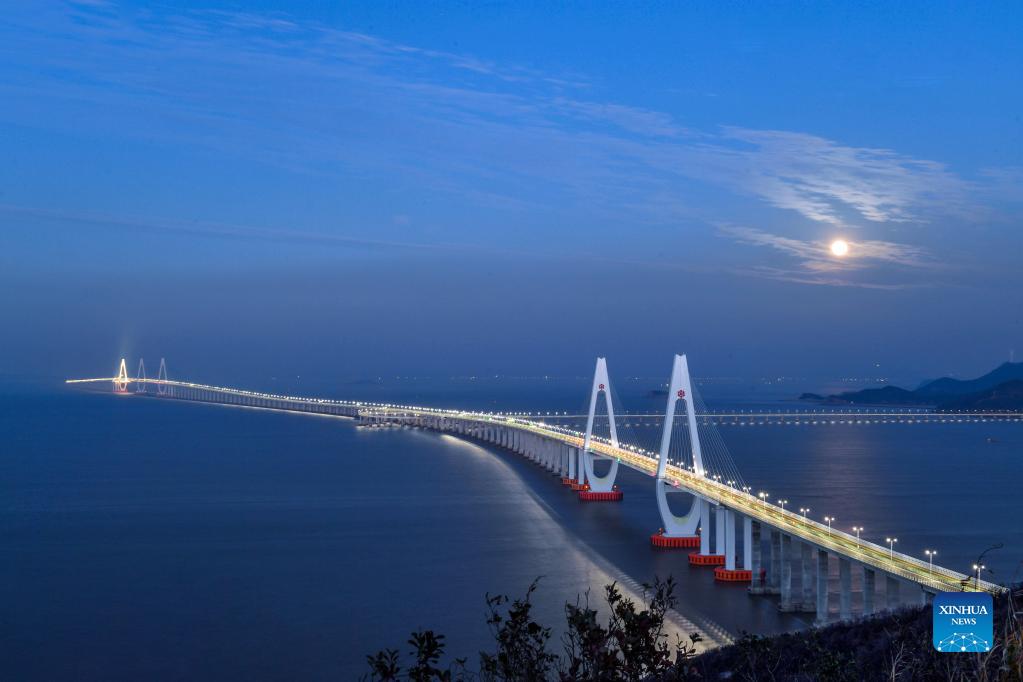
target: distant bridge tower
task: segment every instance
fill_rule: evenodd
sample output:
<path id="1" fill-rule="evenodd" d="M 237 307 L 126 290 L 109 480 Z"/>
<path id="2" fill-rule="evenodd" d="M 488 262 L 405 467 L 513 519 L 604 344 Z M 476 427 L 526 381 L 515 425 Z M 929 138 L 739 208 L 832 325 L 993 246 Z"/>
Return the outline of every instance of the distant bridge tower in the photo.
<path id="1" fill-rule="evenodd" d="M 654 546 L 669 547 L 700 547 L 700 538 L 695 534 L 703 516 L 705 516 L 702 533 L 709 534 L 709 514 L 701 514 L 709 505 L 699 497 L 694 496 L 690 511 L 682 516 L 676 516 L 669 507 L 667 497 L 668 492 L 680 492 L 670 488 L 665 478 L 674 420 L 678 403 L 682 402 L 686 413 L 690 438 L 692 458 L 696 476 L 703 477 L 705 473 L 693 399 L 693 393 L 686 355 L 675 355 L 669 388 L 656 477 L 656 497 L 664 531 L 651 537 Z"/>
<path id="2" fill-rule="evenodd" d="M 170 387 L 164 382 L 168 381 L 167 369 L 166 367 L 165 358 L 161 358 L 158 372 L 157 383 L 157 395 L 167 395 Z"/>
<path id="3" fill-rule="evenodd" d="M 120 361 L 118 373 L 113 382 L 113 388 L 115 393 L 126 393 L 129 380 L 126 368 L 126 361 L 123 357 Z"/>
<path id="4" fill-rule="evenodd" d="M 584 499 L 608 501 L 621 499 L 621 494 L 614 485 L 619 463 L 617 459 L 613 459 L 609 472 L 603 477 L 596 476 L 594 469 L 594 454 L 590 450 L 595 413 L 598 398 L 602 393 L 605 399 L 610 427 L 610 438 L 612 447 L 617 449 L 619 445 L 612 399 L 610 393 L 610 384 L 605 357 L 597 358 L 592 388 L 583 447 L 580 453 L 581 463 L 579 474 L 581 484 L 584 474 L 589 484 L 589 491 L 581 491 L 580 496 Z"/>
<path id="5" fill-rule="evenodd" d="M 147 386 L 146 375 L 144 363 L 144 359 L 140 358 L 137 372 L 135 393 L 145 393 Z"/>

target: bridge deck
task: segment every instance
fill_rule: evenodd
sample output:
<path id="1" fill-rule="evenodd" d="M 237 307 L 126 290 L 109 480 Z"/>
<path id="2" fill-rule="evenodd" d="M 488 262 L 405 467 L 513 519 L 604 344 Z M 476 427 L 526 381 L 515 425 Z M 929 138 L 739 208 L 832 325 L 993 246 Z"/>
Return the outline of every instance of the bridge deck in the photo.
<path id="1" fill-rule="evenodd" d="M 855 537 L 757 498 L 749 493 L 673 465 L 668 465 L 665 478 L 670 484 L 736 511 L 835 554 L 938 591 L 980 591 L 998 594 L 1006 588 L 935 565 Z M 583 433 L 540 421 L 543 417 L 529 418 L 521 416 L 354 401 L 344 401 L 272 394 L 182 381 L 138 378 L 125 381 L 122 377 L 120 383 L 162 389 L 181 389 L 209 396 L 205 399 L 217 402 L 217 398 L 240 399 L 244 401 L 272 401 L 275 409 L 292 409 L 307 412 L 327 412 L 335 407 L 350 410 L 353 416 L 364 414 L 398 422 L 435 417 L 526 431 L 581 448 L 583 444 Z M 656 475 L 658 460 L 654 454 L 631 446 L 614 447 L 608 442 L 593 438 L 591 450 L 651 476 Z M 66 380 L 67 384 L 118 383 L 117 377 Z"/>

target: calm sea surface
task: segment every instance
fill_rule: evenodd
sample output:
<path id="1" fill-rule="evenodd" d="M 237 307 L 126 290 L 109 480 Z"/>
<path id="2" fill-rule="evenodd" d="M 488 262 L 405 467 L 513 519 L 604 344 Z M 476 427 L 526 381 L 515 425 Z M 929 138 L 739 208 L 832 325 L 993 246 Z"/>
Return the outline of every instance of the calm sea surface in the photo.
<path id="1" fill-rule="evenodd" d="M 535 601 L 540 619 L 555 626 L 563 621 L 563 603 L 588 591 L 598 601 L 602 585 L 615 578 L 634 596 L 656 574 L 678 578 L 680 602 L 673 629 L 696 627 L 719 639 L 745 630 L 768 633 L 806 626 L 806 616 L 779 614 L 771 599 L 751 599 L 741 587 L 715 585 L 708 570 L 690 570 L 683 554 L 652 551 L 647 536 L 659 526 L 650 478 L 624 469 L 622 504 L 581 504 L 549 474 L 498 449 L 421 431 L 360 429 L 347 420 L 58 390 L 0 394 L 0 666 L 3 679 L 355 679 L 364 671 L 364 655 L 386 646 L 404 649 L 409 630 L 426 626 L 447 634 L 451 654 L 473 657 L 488 645 L 483 598 L 487 592 L 520 596 L 535 577 L 543 576 Z M 1023 424 L 989 424 L 724 427 L 720 430 L 746 480 L 795 506 L 837 517 L 839 527 L 862 525 L 870 538 L 894 534 L 903 552 L 938 549 L 941 564 L 963 570 L 990 544 L 1006 545 L 984 558 L 998 582 L 1018 578 L 1023 552 Z M 346 396 L 489 409 L 579 410 L 587 394 L 584 381 L 555 387 L 448 385 L 444 386 L 350 386 Z M 664 408 L 637 388 L 627 405 L 636 412 Z M 735 402 L 722 390 L 718 407 Z"/>

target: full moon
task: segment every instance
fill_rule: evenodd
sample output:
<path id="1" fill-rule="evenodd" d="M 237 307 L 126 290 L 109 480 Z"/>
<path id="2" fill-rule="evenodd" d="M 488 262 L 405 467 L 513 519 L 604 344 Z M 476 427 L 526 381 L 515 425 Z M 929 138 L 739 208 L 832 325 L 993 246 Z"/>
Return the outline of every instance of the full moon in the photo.
<path id="1" fill-rule="evenodd" d="M 849 248 L 848 242 L 839 239 L 831 242 L 830 249 L 832 254 L 837 257 L 842 257 L 848 254 Z"/>

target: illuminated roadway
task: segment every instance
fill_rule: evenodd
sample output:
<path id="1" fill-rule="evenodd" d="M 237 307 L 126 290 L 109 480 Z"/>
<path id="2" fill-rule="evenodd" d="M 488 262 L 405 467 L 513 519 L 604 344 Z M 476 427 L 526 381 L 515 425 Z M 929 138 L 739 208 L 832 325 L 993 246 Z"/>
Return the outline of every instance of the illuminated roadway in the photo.
<path id="1" fill-rule="evenodd" d="M 831 553 L 919 585 L 926 591 L 981 591 L 995 594 L 1005 591 L 1001 586 L 938 566 L 853 536 L 756 497 L 752 490 L 744 491 L 669 463 L 664 478 L 669 484 L 723 506 Z M 151 386 L 156 394 L 182 399 L 273 409 L 319 413 L 363 419 L 369 423 L 430 425 L 423 419 L 435 419 L 463 425 L 494 426 L 532 434 L 576 448 L 582 448 L 584 433 L 542 421 L 558 415 L 528 416 L 430 408 L 426 407 L 288 396 L 165 379 L 126 378 L 122 376 L 66 380 L 67 384 L 113 383 L 117 391 L 126 393 L 130 383 L 147 391 Z M 657 454 L 629 445 L 612 446 L 607 440 L 593 437 L 590 450 L 654 477 L 658 468 Z M 1005 417 L 1005 413 L 987 413 L 992 416 Z M 618 419 L 626 419 L 641 415 L 623 415 Z M 664 415 L 642 415 L 656 418 Z M 891 413 L 875 413 L 892 417 Z M 804 416 L 825 416 L 811 413 Z"/>

